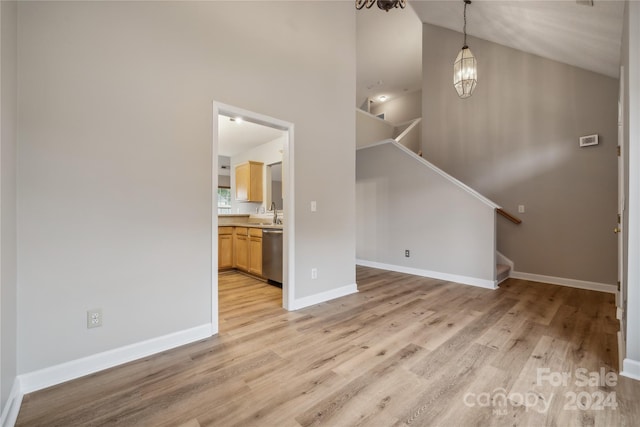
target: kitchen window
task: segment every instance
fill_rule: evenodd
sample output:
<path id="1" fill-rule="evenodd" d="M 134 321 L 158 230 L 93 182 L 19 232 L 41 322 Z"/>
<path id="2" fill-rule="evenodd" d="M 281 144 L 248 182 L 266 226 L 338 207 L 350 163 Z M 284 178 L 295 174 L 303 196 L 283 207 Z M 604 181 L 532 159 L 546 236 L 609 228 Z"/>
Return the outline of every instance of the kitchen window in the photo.
<path id="1" fill-rule="evenodd" d="M 218 210 L 218 214 L 231 214 L 231 189 L 227 187 L 218 187 L 218 200 L 217 204 Z"/>

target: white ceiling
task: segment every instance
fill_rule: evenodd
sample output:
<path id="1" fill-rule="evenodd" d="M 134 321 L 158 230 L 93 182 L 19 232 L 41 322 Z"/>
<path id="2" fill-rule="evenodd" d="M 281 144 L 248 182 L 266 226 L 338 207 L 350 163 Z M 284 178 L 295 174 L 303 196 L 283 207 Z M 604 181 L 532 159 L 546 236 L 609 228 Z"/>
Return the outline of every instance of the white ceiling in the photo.
<path id="1" fill-rule="evenodd" d="M 284 131 L 262 125 L 249 122 L 245 120 L 241 121 L 236 120 L 232 121 L 230 117 L 220 115 L 218 118 L 219 133 L 218 146 L 218 154 L 222 156 L 226 156 L 230 157 L 278 138 L 284 135 Z"/>
<path id="2" fill-rule="evenodd" d="M 617 78 L 619 67 L 624 3 L 620 1 L 595 0 L 593 7 L 578 5 L 575 0 L 557 0 L 539 1 L 517 0 L 504 1 L 486 0 L 475 0 L 467 8 L 467 34 L 520 50 Z M 425 1 L 411 1 L 406 10 L 394 9 L 388 12 L 374 8 L 357 12 L 358 37 L 357 101 L 359 106 L 367 97 L 387 94 L 394 98 L 406 89 L 410 91 L 419 88 L 421 84 L 422 33 L 421 22 L 440 26 L 461 32 L 463 23 L 463 5 L 463 0 Z"/>

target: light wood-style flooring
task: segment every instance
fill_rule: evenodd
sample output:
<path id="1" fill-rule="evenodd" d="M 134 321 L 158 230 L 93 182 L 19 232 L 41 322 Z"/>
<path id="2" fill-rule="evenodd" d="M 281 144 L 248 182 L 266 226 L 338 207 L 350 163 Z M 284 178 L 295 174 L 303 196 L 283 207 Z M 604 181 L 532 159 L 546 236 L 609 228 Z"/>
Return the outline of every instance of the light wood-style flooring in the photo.
<path id="1" fill-rule="evenodd" d="M 330 426 L 638 426 L 640 422 L 640 383 L 614 375 L 602 378 L 599 373 L 618 372 L 614 295 L 511 279 L 493 291 L 448 282 L 367 268 L 357 267 L 359 293 L 291 313 L 280 308 L 281 290 L 233 271 L 220 275 L 220 334 L 211 338 L 25 396 L 18 420 L 18 426 L 231 426 L 291 427 Z M 606 384 L 582 384 L 583 377 L 596 381 L 593 372 Z"/>

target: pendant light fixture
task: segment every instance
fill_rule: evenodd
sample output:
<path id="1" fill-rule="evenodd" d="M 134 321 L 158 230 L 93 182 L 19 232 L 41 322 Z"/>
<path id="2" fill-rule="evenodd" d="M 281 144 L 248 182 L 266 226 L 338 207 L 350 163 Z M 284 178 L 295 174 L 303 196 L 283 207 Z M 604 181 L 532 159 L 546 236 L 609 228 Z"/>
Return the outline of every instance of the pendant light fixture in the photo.
<path id="1" fill-rule="evenodd" d="M 464 0 L 464 24 L 463 28 L 464 38 L 463 46 L 457 56 L 454 64 L 453 83 L 456 90 L 460 98 L 467 98 L 471 96 L 477 83 L 477 62 L 473 54 L 467 45 L 466 22 L 466 9 L 468 4 L 471 4 L 471 0 Z"/>
<path id="2" fill-rule="evenodd" d="M 371 8 L 375 4 L 377 4 L 378 8 L 383 10 L 388 11 L 393 8 L 400 8 L 404 9 L 406 5 L 406 0 L 355 0 L 355 7 L 359 10 L 366 6 L 366 8 Z"/>

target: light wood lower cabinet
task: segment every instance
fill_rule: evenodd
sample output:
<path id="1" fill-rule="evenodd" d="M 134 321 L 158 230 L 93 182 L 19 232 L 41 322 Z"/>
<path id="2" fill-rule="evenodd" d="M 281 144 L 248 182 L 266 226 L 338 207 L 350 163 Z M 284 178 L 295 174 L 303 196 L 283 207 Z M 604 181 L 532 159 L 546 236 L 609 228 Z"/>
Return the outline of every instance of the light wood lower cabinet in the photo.
<path id="1" fill-rule="evenodd" d="M 233 268 L 233 232 L 234 227 L 218 227 L 218 269 L 221 270 L 229 269 Z"/>
<path id="2" fill-rule="evenodd" d="M 258 276 L 262 277 L 262 229 L 258 228 L 238 227 L 218 227 L 218 269 L 222 270 L 234 268 Z"/>
<path id="3" fill-rule="evenodd" d="M 257 275 L 262 277 L 262 229 L 251 228 L 249 231 L 249 273 Z"/>
<path id="4" fill-rule="evenodd" d="M 234 250 L 234 258 L 235 262 L 234 264 L 237 269 L 244 271 L 249 271 L 249 250 L 248 229 L 245 227 L 235 227 Z"/>

